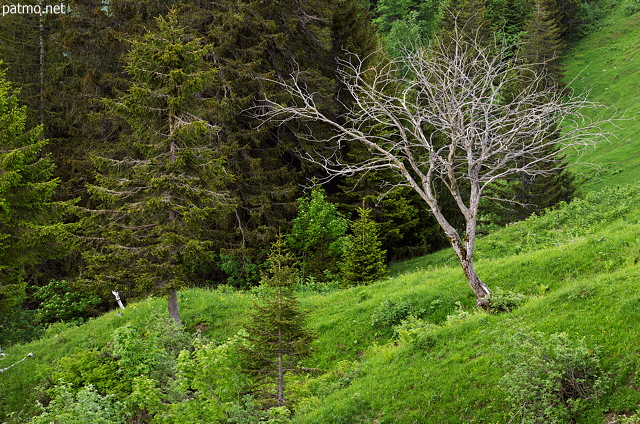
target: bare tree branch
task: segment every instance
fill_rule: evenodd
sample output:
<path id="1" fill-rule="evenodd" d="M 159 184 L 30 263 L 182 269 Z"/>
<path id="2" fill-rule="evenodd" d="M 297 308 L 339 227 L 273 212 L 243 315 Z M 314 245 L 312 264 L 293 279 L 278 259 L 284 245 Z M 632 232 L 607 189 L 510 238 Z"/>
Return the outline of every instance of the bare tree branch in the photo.
<path id="1" fill-rule="evenodd" d="M 292 120 L 322 122 L 335 131 L 330 139 L 315 139 L 312 133 L 306 136 L 318 146 L 307 153 L 305 158 L 323 167 L 331 176 L 346 176 L 379 169 L 392 170 L 425 201 L 449 239 L 460 261 L 466 276 L 480 304 L 485 303 L 490 290 L 477 276 L 473 268 L 473 260 L 478 208 L 487 187 L 514 175 L 540 175 L 552 172 L 541 164 L 558 161 L 558 155 L 570 150 L 588 147 L 607 139 L 607 134 L 600 128 L 607 120 L 590 118 L 584 111 L 602 106 L 581 95 L 567 94 L 566 90 L 543 88 L 544 77 L 497 43 L 484 46 L 456 32 L 448 42 L 436 40 L 430 49 L 419 48 L 407 53 L 402 59 L 366 67 L 367 60 L 352 54 L 340 62 L 339 78 L 352 98 L 352 103 L 343 115 L 336 118 L 321 110 L 316 93 L 310 93 L 305 85 L 302 71 L 295 73 L 290 81 L 271 81 L 282 87 L 294 101 L 286 106 L 269 99 L 264 100 L 257 114 L 263 119 L 282 123 Z M 444 218 L 436 196 L 437 181 L 443 182 L 466 220 L 465 232 L 461 234 Z M 363 145 L 370 154 L 359 163 L 348 162 L 343 156 L 346 147 L 354 143 Z"/>

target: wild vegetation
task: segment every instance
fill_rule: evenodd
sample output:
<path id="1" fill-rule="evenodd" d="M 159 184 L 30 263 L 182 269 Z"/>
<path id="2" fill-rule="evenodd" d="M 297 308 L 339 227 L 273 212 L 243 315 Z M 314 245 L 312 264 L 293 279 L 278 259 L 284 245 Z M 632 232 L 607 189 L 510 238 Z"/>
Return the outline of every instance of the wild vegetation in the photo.
<path id="1" fill-rule="evenodd" d="M 10 423 L 497 423 L 640 423 L 640 341 L 637 328 L 640 311 L 640 186 L 637 182 L 638 106 L 632 95 L 639 63 L 636 29 L 640 10 L 635 1 L 537 0 L 372 1 L 340 0 L 335 8 L 327 2 L 154 2 L 69 0 L 71 13 L 59 18 L 16 17 L 13 29 L 0 20 L 0 34 L 30 34 L 33 45 L 0 44 L 7 73 L 0 86 L 0 114 L 8 129 L 1 131 L 0 302 L 0 421 Z M 327 181 L 327 172 L 306 159 L 314 155 L 308 135 L 332 137 L 328 128 L 317 123 L 259 121 L 255 106 L 267 98 L 286 106 L 293 99 L 277 88 L 297 70 L 327 116 L 346 126 L 340 107 L 356 107 L 334 64 L 348 57 L 343 48 L 365 59 L 363 66 L 394 63 L 398 55 L 420 49 L 415 43 L 407 51 L 404 37 L 447 39 L 457 21 L 471 22 L 478 40 L 523 41 L 523 61 L 534 67 L 545 54 L 540 85 L 561 87 L 616 108 L 619 120 L 604 125 L 611 140 L 581 154 L 556 155 L 554 140 L 562 140 L 561 127 L 549 127 L 544 180 L 522 172 L 500 180 L 489 196 L 526 200 L 523 204 L 480 202 L 474 266 L 491 289 L 481 310 L 453 249 L 436 250 L 447 242 L 415 192 L 397 186 L 401 180 L 384 168 Z M 432 186 L 444 218 L 464 238 L 465 219 L 455 204 L 466 203 L 437 181 Z M 353 165 L 368 160 L 368 148 L 347 143 L 341 157 Z M 378 140 L 396 139 L 386 126 L 377 124 L 368 133 Z M 16 64 L 23 54 L 38 76 L 22 74 Z M 126 308 L 117 310 L 111 293 L 119 289 Z M 586 118 L 598 121 L 611 115 L 589 110 Z M 445 147 L 447 137 L 434 132 L 431 138 Z M 376 30 L 385 50 L 370 43 Z M 96 47 L 108 46 L 108 56 L 96 55 Z M 461 194 L 473 184 L 459 180 Z M 64 45 L 66 54 L 56 54 L 54 45 Z M 56 82 L 62 97 L 50 96 Z M 514 92 L 506 91 L 500 101 L 508 102 Z"/>

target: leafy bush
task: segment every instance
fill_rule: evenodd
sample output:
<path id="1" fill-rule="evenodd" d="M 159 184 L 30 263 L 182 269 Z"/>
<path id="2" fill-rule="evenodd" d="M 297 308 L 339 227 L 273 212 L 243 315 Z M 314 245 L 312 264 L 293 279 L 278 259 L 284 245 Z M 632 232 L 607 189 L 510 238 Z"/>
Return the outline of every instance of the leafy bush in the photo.
<path id="1" fill-rule="evenodd" d="M 340 286 L 339 281 L 332 280 L 325 282 L 321 282 L 310 276 L 305 278 L 299 278 L 293 287 L 296 292 L 328 293 L 333 292 L 339 290 Z"/>
<path id="2" fill-rule="evenodd" d="M 90 386 L 102 393 L 116 396 L 120 400 L 124 400 L 134 389 L 132 383 L 137 377 L 144 376 L 154 379 L 159 385 L 166 386 L 175 375 L 178 354 L 187 344 L 188 335 L 179 328 L 173 320 L 154 317 L 150 322 L 139 326 L 127 324 L 115 330 L 108 345 L 98 349 L 88 349 L 60 359 L 57 367 L 52 373 L 52 381 L 62 381 L 70 387 L 78 388 Z"/>
<path id="3" fill-rule="evenodd" d="M 87 318 L 95 314 L 95 308 L 99 305 L 101 301 L 99 297 L 91 295 L 78 291 L 74 291 L 67 281 L 61 280 L 51 280 L 49 284 L 38 289 L 34 297 L 42 302 L 41 303 L 36 314 L 36 318 L 40 324 L 44 324 L 58 322 L 82 322 Z"/>
<path id="4" fill-rule="evenodd" d="M 640 414 L 635 414 L 628 417 L 617 417 L 619 418 L 616 422 L 616 424 L 640 424 Z"/>
<path id="5" fill-rule="evenodd" d="M 189 349 L 183 349 L 177 356 L 176 373 L 167 383 L 141 375 L 133 379 L 133 389 L 126 403 L 135 410 L 148 412 L 154 415 L 154 422 L 177 424 L 182 423 L 225 423 L 230 422 L 251 423 L 255 412 L 251 402 L 241 405 L 237 404 L 241 388 L 247 384 L 247 378 L 240 373 L 238 365 L 237 348 L 242 342 L 242 333 L 219 345 L 215 343 L 197 338 Z M 238 415 L 237 420 L 226 420 L 226 414 Z"/>
<path id="6" fill-rule="evenodd" d="M 412 313 L 413 309 L 411 304 L 405 301 L 384 300 L 381 304 L 377 306 L 372 315 L 372 327 L 380 329 L 390 329 L 394 326 L 400 324 L 403 319 L 404 319 Z"/>
<path id="7" fill-rule="evenodd" d="M 574 421 L 575 417 L 587 408 L 587 401 L 596 399 L 601 395 L 605 387 L 605 381 L 598 356 L 597 350 L 589 349 L 584 340 L 572 340 L 565 332 L 548 335 L 538 332 L 526 334 L 520 332 L 513 335 L 508 339 L 503 353 L 504 367 L 509 370 L 501 379 L 501 384 L 518 415 L 522 415 L 522 424 L 565 424 Z"/>
<path id="8" fill-rule="evenodd" d="M 622 8 L 624 13 L 628 16 L 630 16 L 640 11 L 640 0 L 626 0 L 623 4 Z"/>
<path id="9" fill-rule="evenodd" d="M 523 303 L 525 299 L 525 295 L 519 293 L 515 293 L 511 291 L 506 291 L 496 286 L 490 295 L 490 304 L 493 311 L 498 312 L 507 312 L 512 310 L 518 307 Z"/>
<path id="10" fill-rule="evenodd" d="M 220 261 L 219 268 L 228 275 L 227 282 L 231 286 L 245 289 L 257 285 L 259 281 L 261 272 L 265 267 L 265 263 L 259 263 L 249 256 L 243 255 L 235 255 L 231 253 L 220 253 L 219 257 Z"/>
<path id="11" fill-rule="evenodd" d="M 102 395 L 91 385 L 82 388 L 76 392 L 69 384 L 62 382 L 49 391 L 52 399 L 48 406 L 42 407 L 43 413 L 28 422 L 35 424 L 48 424 L 53 423 L 76 424 L 123 424 L 127 422 L 124 412 L 124 403 L 115 401 L 111 395 Z"/>
<path id="12" fill-rule="evenodd" d="M 410 315 L 394 328 L 400 342 L 404 344 L 412 344 L 421 349 L 428 349 L 434 346 L 436 342 L 435 332 L 441 328 L 438 325 L 426 322 L 423 320 L 412 315 Z"/>
<path id="13" fill-rule="evenodd" d="M 309 198 L 299 198 L 298 215 L 294 218 L 291 232 L 287 237 L 290 248 L 300 257 L 302 272 L 304 277 L 311 276 L 321 281 L 325 280 L 325 271 L 327 270 L 334 274 L 338 272 L 338 259 L 342 256 L 344 240 L 343 239 L 348 227 L 348 220 L 337 210 L 337 206 L 326 199 L 326 195 L 322 189 L 314 189 Z"/>
<path id="14" fill-rule="evenodd" d="M 465 310 L 461 302 L 457 301 L 459 302 L 455 302 L 456 308 L 453 314 L 447 315 L 445 325 L 449 326 L 450 325 L 454 325 L 460 322 L 464 321 L 473 316 L 473 314 Z"/>

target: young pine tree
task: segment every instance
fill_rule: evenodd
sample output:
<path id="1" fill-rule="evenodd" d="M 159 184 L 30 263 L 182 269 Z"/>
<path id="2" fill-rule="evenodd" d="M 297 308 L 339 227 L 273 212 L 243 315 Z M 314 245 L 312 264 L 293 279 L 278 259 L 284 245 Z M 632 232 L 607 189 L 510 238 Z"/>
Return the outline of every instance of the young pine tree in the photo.
<path id="1" fill-rule="evenodd" d="M 350 285 L 367 284 L 376 280 L 384 276 L 386 270 L 385 263 L 385 259 L 386 251 L 381 249 L 381 243 L 378 237 L 378 224 L 370 218 L 371 211 L 363 207 L 358 209 L 359 218 L 351 224 L 352 234 L 349 235 L 345 248 L 343 259 L 340 265 L 343 285 L 349 286 Z"/>
<path id="2" fill-rule="evenodd" d="M 133 79 L 133 85 L 119 103 L 112 104 L 116 114 L 130 126 L 132 137 L 124 141 L 129 143 L 129 150 L 120 150 L 116 156 L 97 158 L 97 183 L 89 187 L 94 199 L 102 203 L 93 214 L 91 223 L 100 234 L 100 245 L 85 255 L 96 280 L 112 284 L 106 290 L 117 289 L 127 291 L 130 296 L 155 293 L 169 296 L 169 313 L 176 322 L 180 322 L 176 290 L 188 285 L 197 265 L 211 258 L 211 241 L 206 230 L 214 218 L 230 209 L 230 202 L 222 187 L 229 179 L 215 137 L 215 128 L 203 118 L 207 105 L 201 94 L 214 72 L 205 67 L 203 57 L 210 47 L 197 40 L 188 40 L 177 21 L 177 15 L 172 12 L 166 18 L 158 17 L 158 31 L 148 33 L 141 41 L 134 42 L 126 68 Z"/>
<path id="3" fill-rule="evenodd" d="M 298 273 L 293 265 L 293 256 L 286 249 L 286 241 L 281 237 L 274 242 L 268 261 L 268 270 L 263 276 L 261 283 L 265 290 L 263 299 L 255 305 L 247 331 L 246 343 L 242 349 L 244 367 L 253 378 L 255 392 L 265 402 L 265 406 L 282 406 L 286 404 L 285 387 L 285 375 L 289 373 L 297 373 L 305 371 L 300 366 L 300 360 L 311 355 L 310 343 L 315 338 L 311 331 L 305 328 L 305 315 L 300 309 L 293 288 Z"/>

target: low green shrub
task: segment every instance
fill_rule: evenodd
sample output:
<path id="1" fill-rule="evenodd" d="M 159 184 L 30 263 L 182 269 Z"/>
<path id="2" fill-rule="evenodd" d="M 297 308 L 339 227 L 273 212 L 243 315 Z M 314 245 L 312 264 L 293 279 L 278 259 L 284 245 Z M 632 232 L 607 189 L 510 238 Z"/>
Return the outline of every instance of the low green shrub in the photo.
<path id="1" fill-rule="evenodd" d="M 516 332 L 506 340 L 503 352 L 504 367 L 509 371 L 499 380 L 512 405 L 515 417 L 520 415 L 522 424 L 563 424 L 574 422 L 576 417 L 588 408 L 588 402 L 596 399 L 603 394 L 606 384 L 604 374 L 601 367 L 597 349 L 587 347 L 584 339 L 573 340 L 565 333 L 557 333 L 549 335 L 539 332 Z"/>
<path id="2" fill-rule="evenodd" d="M 444 324 L 447 326 L 454 325 L 460 322 L 464 321 L 473 316 L 473 314 L 465 310 L 461 302 L 455 302 L 456 306 L 455 311 L 451 314 L 447 315 L 446 320 Z"/>
<path id="3" fill-rule="evenodd" d="M 245 289 L 255 286 L 259 283 L 261 273 L 266 267 L 264 262 L 261 263 L 248 255 L 228 253 L 219 253 L 219 266 L 220 270 L 227 274 L 227 284 L 233 287 Z"/>
<path id="4" fill-rule="evenodd" d="M 114 400 L 112 395 L 101 395 L 91 384 L 76 391 L 69 384 L 62 382 L 49 391 L 52 399 L 48 406 L 42 407 L 42 413 L 28 422 L 32 424 L 48 424 L 53 423 L 76 424 L 123 424 L 127 422 L 123 403 Z"/>
<path id="5" fill-rule="evenodd" d="M 640 424 L 640 414 L 635 414 L 627 417 L 622 416 L 618 417 L 617 416 L 616 424 Z"/>
<path id="6" fill-rule="evenodd" d="M 492 311 L 497 312 L 507 312 L 512 310 L 518 307 L 523 303 L 525 299 L 525 295 L 520 293 L 515 293 L 511 291 L 505 291 L 499 287 L 495 287 L 495 289 L 491 292 L 490 297 L 490 303 Z"/>
<path id="7" fill-rule="evenodd" d="M 626 16 L 630 16 L 640 11 L 640 0 L 626 0 L 623 4 L 622 9 Z"/>
<path id="8" fill-rule="evenodd" d="M 372 326 L 377 329 L 384 330 L 390 330 L 413 312 L 413 307 L 408 301 L 386 300 L 376 307 L 372 315 Z"/>
<path id="9" fill-rule="evenodd" d="M 401 344 L 410 344 L 422 349 L 428 349 L 434 346 L 436 342 L 436 333 L 441 327 L 435 324 L 427 322 L 410 314 L 407 318 L 394 328 L 399 340 Z"/>
<path id="10" fill-rule="evenodd" d="M 92 316 L 96 316 L 96 309 L 101 302 L 99 297 L 78 291 L 74 291 L 68 282 L 63 280 L 51 280 L 47 285 L 38 289 L 34 297 L 41 301 L 40 305 L 36 313 L 36 319 L 41 324 L 45 324 L 59 322 L 76 322 L 80 323 Z"/>

